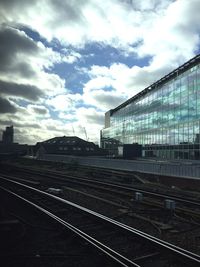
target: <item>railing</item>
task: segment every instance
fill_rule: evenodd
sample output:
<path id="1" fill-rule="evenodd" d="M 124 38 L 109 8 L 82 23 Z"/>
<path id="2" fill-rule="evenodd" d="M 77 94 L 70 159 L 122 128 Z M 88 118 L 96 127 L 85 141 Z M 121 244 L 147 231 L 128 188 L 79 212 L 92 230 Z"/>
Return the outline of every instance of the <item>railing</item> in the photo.
<path id="1" fill-rule="evenodd" d="M 75 161 L 81 165 L 87 165 L 100 167 L 117 169 L 147 173 L 163 175 L 189 178 L 200 179 L 200 162 L 178 161 L 177 162 L 149 160 L 126 160 L 112 159 L 92 157 L 80 157 L 60 155 L 44 154 L 39 159 L 57 161 L 62 162 L 66 162 L 71 163 L 69 162 Z"/>

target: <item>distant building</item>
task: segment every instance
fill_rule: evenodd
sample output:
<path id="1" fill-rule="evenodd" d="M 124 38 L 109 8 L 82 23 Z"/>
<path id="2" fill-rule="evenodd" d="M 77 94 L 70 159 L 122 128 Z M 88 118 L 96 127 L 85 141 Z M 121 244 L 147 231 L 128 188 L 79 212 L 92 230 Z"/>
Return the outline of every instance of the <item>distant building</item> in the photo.
<path id="1" fill-rule="evenodd" d="M 86 141 L 78 137 L 74 136 L 65 136 L 61 137 L 55 137 L 51 139 L 47 140 L 43 142 L 38 142 L 35 147 L 34 152 L 36 156 L 41 156 L 44 154 L 60 154 L 66 155 L 87 156 L 102 156 L 107 154 L 107 152 L 105 149 L 99 148 L 100 147 L 92 142 L 90 142 Z"/>
<path id="2" fill-rule="evenodd" d="M 14 130 L 13 126 L 8 127 L 10 126 L 6 127 L 6 130 L 3 131 L 2 138 L 2 142 L 5 144 L 12 144 L 14 139 Z"/>
<path id="3" fill-rule="evenodd" d="M 27 154 L 27 150 L 28 146 L 29 145 L 23 144 L 14 143 L 14 127 L 12 126 L 8 126 L 3 132 L 2 137 L 2 141 L 0 141 L 0 160 L 1 160 L 18 157 L 19 156 L 23 156 Z"/>

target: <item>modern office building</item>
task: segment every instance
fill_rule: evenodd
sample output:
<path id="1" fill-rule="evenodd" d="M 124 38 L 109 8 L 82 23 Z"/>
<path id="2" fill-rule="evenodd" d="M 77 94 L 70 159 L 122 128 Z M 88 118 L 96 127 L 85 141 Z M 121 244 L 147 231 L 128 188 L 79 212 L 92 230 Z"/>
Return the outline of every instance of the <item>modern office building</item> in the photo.
<path id="1" fill-rule="evenodd" d="M 145 89 L 117 107 L 109 111 L 105 115 L 105 127 L 101 132 L 101 147 L 106 148 L 113 152 L 117 153 L 117 147 L 120 145 L 137 143 L 142 145 L 142 156 L 147 157 L 155 157 L 169 159 L 200 159 L 200 54 L 193 58 L 184 64 Z"/>

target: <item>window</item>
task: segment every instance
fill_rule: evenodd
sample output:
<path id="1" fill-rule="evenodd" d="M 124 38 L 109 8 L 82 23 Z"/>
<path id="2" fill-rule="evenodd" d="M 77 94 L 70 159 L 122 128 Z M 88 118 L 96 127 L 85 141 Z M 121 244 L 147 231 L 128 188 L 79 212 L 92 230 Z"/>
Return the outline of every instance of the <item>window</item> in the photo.
<path id="1" fill-rule="evenodd" d="M 76 151 L 80 151 L 81 149 L 81 147 L 73 147 L 73 150 Z"/>

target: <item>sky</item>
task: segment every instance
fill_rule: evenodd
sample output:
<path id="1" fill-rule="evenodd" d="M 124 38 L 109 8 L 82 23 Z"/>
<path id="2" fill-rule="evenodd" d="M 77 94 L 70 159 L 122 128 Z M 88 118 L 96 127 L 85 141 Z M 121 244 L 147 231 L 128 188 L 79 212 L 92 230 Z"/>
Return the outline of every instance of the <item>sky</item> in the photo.
<path id="1" fill-rule="evenodd" d="M 36 0 L 32 1 L 22 0 L 0 0 L 0 136 L 7 125 L 14 125 L 15 133 L 15 142 L 31 144 L 58 136 L 76 136 L 99 144 L 100 131 L 104 126 L 104 115 L 106 111 L 114 108 L 139 92 L 199 53 L 200 49 L 200 25 L 199 21 L 200 7 L 200 0 L 95 0 Z"/>

